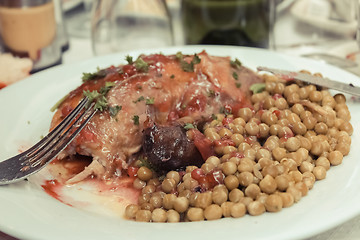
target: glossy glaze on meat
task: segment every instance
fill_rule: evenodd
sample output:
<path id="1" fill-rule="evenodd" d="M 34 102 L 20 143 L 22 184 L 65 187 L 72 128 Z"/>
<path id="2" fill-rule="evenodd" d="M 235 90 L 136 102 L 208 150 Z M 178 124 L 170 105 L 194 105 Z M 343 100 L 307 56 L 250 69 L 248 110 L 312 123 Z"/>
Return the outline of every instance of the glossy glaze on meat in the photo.
<path id="1" fill-rule="evenodd" d="M 212 115 L 225 110 L 234 112 L 242 107 L 251 105 L 248 99 L 250 94 L 248 89 L 251 84 L 262 81 L 259 77 L 250 70 L 242 66 L 231 64 L 229 57 L 210 56 L 206 52 L 202 52 L 197 55 L 200 59 L 200 63 L 194 64 L 194 71 L 184 71 L 182 61 L 190 62 L 194 59 L 193 55 L 185 56 L 181 59 L 176 55 L 166 56 L 157 54 L 140 57 L 149 65 L 148 71 L 137 69 L 134 63 L 116 67 L 111 67 L 103 71 L 97 79 L 89 80 L 70 93 L 66 100 L 61 104 L 52 121 L 52 127 L 59 123 L 77 104 L 82 97 L 84 90 L 98 90 L 107 82 L 115 82 L 115 86 L 111 88 L 106 97 L 110 107 L 122 106 L 120 112 L 113 118 L 108 111 L 98 113 L 64 152 L 59 156 L 62 158 L 69 155 L 79 154 L 93 157 L 93 162 L 81 173 L 76 176 L 71 182 L 79 181 L 90 175 L 94 175 L 103 178 L 108 178 L 121 175 L 121 170 L 126 169 L 132 156 L 142 150 L 144 129 L 155 125 L 162 126 L 168 126 L 180 123 L 184 120 L 196 123 L 210 119 Z"/>

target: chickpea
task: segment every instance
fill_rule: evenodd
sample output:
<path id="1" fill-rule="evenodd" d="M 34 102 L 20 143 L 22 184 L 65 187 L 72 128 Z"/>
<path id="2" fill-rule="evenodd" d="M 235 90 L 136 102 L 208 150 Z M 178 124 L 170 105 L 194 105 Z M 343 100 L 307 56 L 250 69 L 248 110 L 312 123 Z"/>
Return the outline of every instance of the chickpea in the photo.
<path id="1" fill-rule="evenodd" d="M 162 183 L 161 185 L 164 192 L 169 193 L 176 187 L 176 181 L 174 179 L 170 178 L 165 178 Z"/>
<path id="2" fill-rule="evenodd" d="M 281 94 L 283 93 L 285 89 L 285 85 L 282 83 L 276 83 L 276 84 L 273 91 L 274 91 L 275 94 Z"/>
<path id="3" fill-rule="evenodd" d="M 178 184 L 180 181 L 180 176 L 178 172 L 176 171 L 169 171 L 166 175 L 167 178 L 174 179 L 176 184 Z"/>
<path id="4" fill-rule="evenodd" d="M 335 150 L 335 151 L 330 152 L 329 157 L 329 161 L 331 164 L 332 165 L 336 165 L 334 166 L 341 164 L 343 159 L 343 154 L 339 151 Z"/>
<path id="5" fill-rule="evenodd" d="M 304 162 L 301 163 L 300 168 L 299 168 L 302 173 L 306 172 L 310 171 L 308 172 L 312 172 L 314 168 L 314 165 L 312 163 L 304 161 Z"/>
<path id="6" fill-rule="evenodd" d="M 152 204 L 148 203 L 143 203 L 140 205 L 140 209 L 142 210 L 146 210 L 153 211 L 154 207 Z"/>
<path id="7" fill-rule="evenodd" d="M 162 203 L 163 199 L 159 196 L 155 195 L 153 197 L 152 195 L 149 201 L 150 204 L 155 208 L 160 208 L 162 207 Z"/>
<path id="8" fill-rule="evenodd" d="M 275 100 L 270 96 L 268 98 L 267 96 L 264 100 L 264 104 L 263 105 L 264 109 L 268 109 L 272 108 L 275 104 Z"/>
<path id="9" fill-rule="evenodd" d="M 287 192 L 280 192 L 279 195 L 281 197 L 283 205 L 283 207 L 289 207 L 293 205 L 294 203 L 294 199 L 293 195 Z"/>
<path id="10" fill-rule="evenodd" d="M 125 209 L 125 216 L 129 219 L 133 219 L 135 218 L 137 213 L 140 209 L 138 205 L 134 204 L 132 204 L 128 205 Z"/>
<path id="11" fill-rule="evenodd" d="M 346 99 L 344 95 L 342 94 L 336 94 L 334 97 L 335 100 L 337 104 L 342 104 L 346 103 Z"/>
<path id="12" fill-rule="evenodd" d="M 310 140 L 304 137 L 300 136 L 298 136 L 298 138 L 300 141 L 301 148 L 305 148 L 306 150 L 310 151 L 311 147 L 312 149 L 312 144 Z"/>
<path id="13" fill-rule="evenodd" d="M 260 189 L 258 185 L 253 183 L 251 184 L 245 188 L 245 196 L 249 197 L 253 199 L 256 199 L 257 195 L 260 193 Z"/>
<path id="14" fill-rule="evenodd" d="M 190 221 L 203 221 L 204 219 L 204 210 L 201 208 L 189 208 L 188 213 L 187 211 L 187 216 Z"/>
<path id="15" fill-rule="evenodd" d="M 328 106 L 332 108 L 334 108 L 336 104 L 336 102 L 334 98 L 330 95 L 326 95 L 328 96 L 323 96 L 322 103 L 323 106 Z"/>
<path id="16" fill-rule="evenodd" d="M 227 202 L 222 203 L 220 207 L 221 207 L 222 211 L 222 215 L 225 217 L 230 217 L 231 215 L 231 207 L 235 204 L 232 202 L 227 201 Z"/>
<path id="17" fill-rule="evenodd" d="M 326 175 L 326 169 L 322 166 L 316 166 L 315 168 L 314 166 L 313 173 L 314 175 L 317 180 L 320 180 L 325 179 Z"/>
<path id="18" fill-rule="evenodd" d="M 324 122 L 320 122 L 316 124 L 315 127 L 315 131 L 319 134 L 326 134 L 328 130 L 328 128 L 327 124 L 323 123 Z"/>
<path id="19" fill-rule="evenodd" d="M 135 178 L 134 182 L 133 183 L 134 188 L 137 189 L 141 189 L 145 187 L 146 186 L 146 182 L 139 179 L 140 178 Z"/>
<path id="20" fill-rule="evenodd" d="M 339 130 L 347 132 L 350 136 L 353 134 L 353 128 L 350 122 L 345 121 L 339 126 Z"/>
<path id="21" fill-rule="evenodd" d="M 239 117 L 243 119 L 244 119 L 245 122 L 247 122 L 253 117 L 253 113 L 251 109 L 249 108 L 241 108 L 240 110 L 239 108 L 238 115 Z"/>
<path id="22" fill-rule="evenodd" d="M 290 137 L 286 142 L 285 145 L 286 149 L 291 152 L 297 151 L 301 146 L 300 140 L 298 138 L 294 137 Z"/>
<path id="23" fill-rule="evenodd" d="M 321 143 L 319 142 L 315 142 L 312 144 L 311 151 L 310 149 L 311 154 L 319 156 L 321 155 L 323 151 L 323 147 Z"/>
<path id="24" fill-rule="evenodd" d="M 276 115 L 269 111 L 266 112 L 261 115 L 261 121 L 266 124 L 270 126 L 274 124 L 278 121 L 278 117 Z"/>
<path id="25" fill-rule="evenodd" d="M 298 202 L 301 199 L 302 195 L 301 191 L 294 186 L 290 186 L 286 191 L 288 193 L 292 195 L 294 199 L 294 202 Z"/>
<path id="26" fill-rule="evenodd" d="M 226 176 L 234 174 L 237 170 L 237 165 L 233 162 L 229 161 L 222 164 L 222 171 Z"/>
<path id="27" fill-rule="evenodd" d="M 244 127 L 246 123 L 246 122 L 243 118 L 239 117 L 240 118 L 235 118 L 232 123 L 235 125 L 241 126 Z"/>
<path id="28" fill-rule="evenodd" d="M 350 150 L 350 145 L 344 142 L 341 142 L 337 144 L 335 150 L 339 151 L 344 156 L 348 155 Z"/>
<path id="29" fill-rule="evenodd" d="M 167 222 L 173 223 L 181 221 L 180 220 L 180 215 L 177 211 L 170 209 L 172 210 L 168 210 L 167 213 Z"/>
<path id="30" fill-rule="evenodd" d="M 261 180 L 259 185 L 262 192 L 269 194 L 273 193 L 277 189 L 277 185 L 275 180 L 271 175 L 267 175 L 264 177 L 265 178 Z"/>
<path id="31" fill-rule="evenodd" d="M 227 192 L 222 189 L 217 189 L 213 191 L 212 196 L 212 201 L 216 204 L 220 205 L 225 202 L 227 201 L 228 197 L 228 196 Z"/>
<path id="32" fill-rule="evenodd" d="M 294 93 L 290 95 L 287 97 L 287 102 L 291 105 L 298 103 L 300 100 L 300 95 L 298 93 Z"/>
<path id="33" fill-rule="evenodd" d="M 261 174 L 262 172 L 262 176 L 267 177 L 265 176 L 269 175 L 274 178 L 278 175 L 278 171 L 277 167 L 273 164 L 266 166 L 263 168 Z"/>
<path id="34" fill-rule="evenodd" d="M 316 118 L 312 117 L 314 116 L 309 116 L 309 117 L 302 120 L 304 125 L 305 125 L 308 130 L 312 130 L 315 126 L 317 122 Z"/>
<path id="35" fill-rule="evenodd" d="M 206 174 L 212 171 L 213 169 L 214 171 L 215 166 L 211 163 L 205 162 L 201 167 L 202 171 L 203 169 L 204 174 Z"/>
<path id="36" fill-rule="evenodd" d="M 248 122 L 245 126 L 245 131 L 246 129 L 247 134 L 254 136 L 256 136 L 259 132 L 259 127 L 256 123 L 252 122 Z"/>
<path id="37" fill-rule="evenodd" d="M 188 209 L 189 205 L 189 200 L 185 197 L 178 197 L 178 199 L 177 197 L 173 203 L 173 206 L 175 210 L 179 213 L 183 213 L 184 212 Z"/>
<path id="38" fill-rule="evenodd" d="M 257 126 L 259 126 L 259 130 L 260 138 L 265 138 L 269 136 L 270 127 L 266 124 L 264 123 L 262 123 Z M 235 140 L 234 142 L 236 143 Z"/>
<path id="39" fill-rule="evenodd" d="M 212 193 L 210 192 L 203 192 L 205 193 L 200 193 L 197 198 L 196 200 L 195 207 L 199 207 L 203 209 L 204 209 L 212 203 Z"/>
<path id="40" fill-rule="evenodd" d="M 248 204 L 247 209 L 250 215 L 255 216 L 257 216 L 263 214 L 265 211 L 266 210 L 264 204 L 263 204 L 258 201 L 254 201 Z"/>
<path id="41" fill-rule="evenodd" d="M 315 162 L 315 166 L 321 166 L 325 168 L 325 170 L 329 170 L 330 168 L 330 161 L 325 157 L 319 157 Z"/>
<path id="42" fill-rule="evenodd" d="M 251 147 L 248 143 L 244 142 L 240 144 L 238 148 L 238 149 L 240 152 L 244 152 L 246 150 L 251 149 Z"/>
<path id="43" fill-rule="evenodd" d="M 170 210 L 168 209 L 173 209 L 173 205 L 176 198 L 177 197 L 173 194 L 166 194 L 163 199 L 163 206 L 164 208 Z"/>
<path id="44" fill-rule="evenodd" d="M 166 222 L 167 218 L 167 215 L 165 210 L 160 208 L 156 208 L 152 213 L 152 214 L 151 218 L 153 222 Z"/>
<path id="45" fill-rule="evenodd" d="M 303 182 L 299 182 L 295 184 L 295 188 L 296 188 L 300 191 L 302 196 L 306 196 L 308 192 L 308 188 L 306 184 Z"/>
<path id="46" fill-rule="evenodd" d="M 218 157 L 214 156 L 210 156 L 206 161 L 207 163 L 211 163 L 212 164 L 216 167 L 220 164 L 220 159 Z"/>
<path id="47" fill-rule="evenodd" d="M 302 105 L 298 103 L 294 104 L 291 108 L 292 112 L 298 115 L 299 115 L 303 112 L 305 111 L 303 105 Z"/>
<path id="48" fill-rule="evenodd" d="M 280 110 L 286 109 L 288 108 L 288 104 L 286 100 L 283 98 L 277 98 L 279 99 L 275 100 L 275 107 L 276 107 Z"/>
<path id="49" fill-rule="evenodd" d="M 245 204 L 241 203 L 236 203 L 232 205 L 231 210 L 231 216 L 235 218 L 243 217 L 246 213 L 246 208 Z"/>
<path id="50" fill-rule="evenodd" d="M 234 175 L 229 175 L 225 177 L 224 182 L 225 186 L 230 190 L 232 190 L 238 187 L 239 186 L 239 182 L 238 178 Z"/>
<path id="51" fill-rule="evenodd" d="M 136 221 L 143 222 L 149 222 L 151 219 L 151 215 L 152 217 L 151 211 L 147 210 L 141 210 L 137 211 L 137 212 L 135 217 Z"/>
<path id="52" fill-rule="evenodd" d="M 236 188 L 232 190 L 231 190 L 229 194 L 229 200 L 234 203 L 236 203 L 240 201 L 240 199 L 244 197 L 244 193 L 240 190 Z"/>
<path id="53" fill-rule="evenodd" d="M 279 195 L 275 194 L 270 194 L 266 199 L 265 204 L 264 204 L 267 211 L 270 212 L 277 212 L 281 210 L 283 206 L 282 198 Z"/>
<path id="54" fill-rule="evenodd" d="M 215 204 L 210 204 L 204 211 L 204 213 L 205 219 L 210 220 L 214 220 L 219 219 L 221 218 L 223 213 L 222 214 L 222 209 L 219 205 Z"/>
<path id="55" fill-rule="evenodd" d="M 149 185 L 145 186 L 142 190 L 142 194 L 150 194 L 154 192 L 155 192 L 156 188 L 154 185 Z"/>
<path id="56" fill-rule="evenodd" d="M 254 178 L 253 174 L 250 172 L 241 172 L 238 176 L 239 184 L 246 187 L 250 185 L 253 182 Z"/>
<path id="57" fill-rule="evenodd" d="M 244 156 L 252 160 L 255 160 L 256 150 L 252 149 L 247 149 L 246 151 L 245 149 Z"/>
<path id="58" fill-rule="evenodd" d="M 321 92 L 314 90 L 316 91 L 312 91 L 309 93 L 309 97 L 310 101 L 315 102 L 320 102 L 322 100 L 322 96 Z"/>
<path id="59" fill-rule="evenodd" d="M 231 137 L 231 140 L 237 145 L 235 146 L 239 146 L 244 140 L 244 139 L 243 135 L 242 135 L 238 133 L 234 133 Z"/>

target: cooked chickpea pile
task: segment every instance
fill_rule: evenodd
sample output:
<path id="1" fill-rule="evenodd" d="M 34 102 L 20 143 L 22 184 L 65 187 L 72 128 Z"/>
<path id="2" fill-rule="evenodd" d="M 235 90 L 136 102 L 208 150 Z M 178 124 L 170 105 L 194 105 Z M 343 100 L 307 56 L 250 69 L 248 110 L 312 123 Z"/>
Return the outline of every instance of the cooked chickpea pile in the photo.
<path id="1" fill-rule="evenodd" d="M 126 217 L 137 221 L 154 222 L 171 222 L 213 220 L 228 217 L 238 218 L 247 214 L 260 215 L 266 212 L 277 212 L 296 203 L 312 189 L 315 181 L 324 179 L 330 167 L 341 164 L 345 155 L 349 154 L 353 128 L 349 121 L 350 115 L 344 95 L 336 94 L 333 98 L 327 90 L 319 90 L 313 85 L 306 85 L 302 83 L 286 82 L 274 76 L 261 75 L 266 85 L 265 91 L 252 95 L 251 99 L 254 109 L 243 108 L 233 115 L 216 114 L 216 119 L 205 124 L 203 133 L 213 144 L 215 154 L 207 159 L 201 167 L 188 166 L 185 171 L 170 171 L 161 180 L 148 168 L 143 166 L 138 169 L 134 187 L 142 190 L 137 205 L 129 205 L 125 211 Z M 187 135 L 191 138 L 191 129 Z"/>

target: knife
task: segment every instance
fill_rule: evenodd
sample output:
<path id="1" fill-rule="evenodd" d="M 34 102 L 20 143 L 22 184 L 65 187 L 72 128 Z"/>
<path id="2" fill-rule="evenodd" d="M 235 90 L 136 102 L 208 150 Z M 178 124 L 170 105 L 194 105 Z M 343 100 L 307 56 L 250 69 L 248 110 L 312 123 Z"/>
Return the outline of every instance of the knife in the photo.
<path id="1" fill-rule="evenodd" d="M 283 79 L 288 80 L 298 80 L 325 87 L 337 90 L 342 92 L 351 94 L 356 96 L 360 96 L 360 87 L 355 86 L 351 83 L 349 84 L 336 81 L 332 80 L 328 78 L 324 78 L 315 76 L 309 74 L 292 71 L 288 71 L 259 66 L 257 69 L 259 71 L 266 71 L 272 73 L 277 76 Z"/>

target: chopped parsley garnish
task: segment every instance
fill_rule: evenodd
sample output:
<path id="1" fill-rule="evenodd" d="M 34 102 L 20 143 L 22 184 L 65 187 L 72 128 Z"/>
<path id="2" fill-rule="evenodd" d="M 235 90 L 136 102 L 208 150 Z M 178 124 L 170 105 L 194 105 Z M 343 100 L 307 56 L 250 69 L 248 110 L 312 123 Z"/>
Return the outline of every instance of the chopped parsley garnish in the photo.
<path id="1" fill-rule="evenodd" d="M 144 72 L 148 72 L 149 68 L 149 64 L 146 62 L 140 57 L 135 61 L 135 66 L 138 72 L 139 71 Z"/>
<path id="2" fill-rule="evenodd" d="M 252 84 L 250 87 L 250 89 L 253 93 L 254 94 L 259 93 L 265 90 L 266 86 L 266 84 L 264 83 L 254 83 L 256 84 Z"/>
<path id="3" fill-rule="evenodd" d="M 83 73 L 82 79 L 84 83 L 85 82 L 91 80 L 93 80 L 105 77 L 106 75 L 106 70 L 104 69 L 100 70 L 99 68 L 98 71 L 93 73 Z"/>
<path id="4" fill-rule="evenodd" d="M 122 107 L 121 106 L 109 107 L 108 101 L 107 100 L 105 96 L 108 92 L 115 84 L 114 82 L 106 82 L 104 86 L 101 88 L 99 92 L 95 90 L 93 91 L 88 91 L 90 90 L 83 91 L 83 95 L 89 99 L 90 100 L 88 106 L 85 107 L 89 107 L 91 102 L 95 102 L 94 108 L 100 110 L 100 111 L 109 110 L 111 116 L 116 116 L 116 114 L 120 111 Z"/>
<path id="5" fill-rule="evenodd" d="M 236 87 L 239 88 L 241 87 L 241 83 L 237 83 L 239 82 L 235 83 Z"/>
<path id="6" fill-rule="evenodd" d="M 139 125 L 139 116 L 138 115 L 134 115 L 132 119 L 135 125 Z"/>
<path id="7" fill-rule="evenodd" d="M 146 105 L 150 105 L 154 104 L 154 98 L 147 98 L 146 101 Z"/>
<path id="8" fill-rule="evenodd" d="M 175 79 L 175 75 L 173 74 L 169 77 L 173 79 L 174 77 Z"/>
<path id="9" fill-rule="evenodd" d="M 109 112 L 112 117 L 115 117 L 122 108 L 122 106 L 117 105 L 114 107 L 109 107 Z"/>
<path id="10" fill-rule="evenodd" d="M 192 129 L 196 127 L 194 125 L 190 123 L 187 123 L 183 126 L 185 127 L 183 128 L 187 130 Z"/>
<path id="11" fill-rule="evenodd" d="M 197 54 L 194 54 L 194 56 L 191 62 L 190 63 L 186 62 L 183 58 L 183 54 L 181 52 L 177 52 L 179 53 L 176 53 L 176 58 L 180 61 L 180 65 L 183 71 L 188 72 L 194 72 L 194 66 L 195 64 L 199 64 L 201 61 L 201 60 Z"/>
<path id="12" fill-rule="evenodd" d="M 238 80 L 238 74 L 235 72 L 234 71 L 232 75 L 235 80 Z"/>
<path id="13" fill-rule="evenodd" d="M 211 117 L 213 120 L 217 120 L 218 119 L 216 115 L 214 114 L 212 114 Z"/>
<path id="14" fill-rule="evenodd" d="M 242 65 L 241 61 L 239 59 L 235 58 L 235 60 L 231 60 L 230 63 L 232 67 L 241 67 Z"/>
<path id="15" fill-rule="evenodd" d="M 137 100 L 133 101 L 133 103 L 137 103 L 146 99 L 142 96 L 140 96 Z"/>
<path id="16" fill-rule="evenodd" d="M 213 89 L 209 89 L 207 92 L 208 97 L 215 97 L 215 95 L 216 95 L 214 90 Z"/>
<path id="17" fill-rule="evenodd" d="M 133 64 L 133 60 L 132 56 L 127 55 L 125 58 L 125 60 L 129 63 L 127 64 L 131 64 L 129 65 Z"/>

